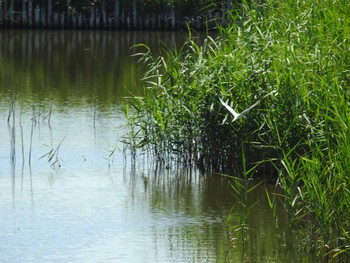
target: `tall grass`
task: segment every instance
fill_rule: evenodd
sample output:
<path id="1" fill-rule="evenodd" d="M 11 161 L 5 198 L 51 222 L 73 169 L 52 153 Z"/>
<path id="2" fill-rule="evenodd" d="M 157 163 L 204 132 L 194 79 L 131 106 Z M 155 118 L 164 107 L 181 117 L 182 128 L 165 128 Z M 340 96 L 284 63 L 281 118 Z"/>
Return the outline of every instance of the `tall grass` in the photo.
<path id="1" fill-rule="evenodd" d="M 262 181 L 258 182 L 258 183 L 253 180 L 254 173 L 256 168 L 256 165 L 249 170 L 246 169 L 246 160 L 244 153 L 243 151 L 242 162 L 242 177 L 235 176 L 223 175 L 231 179 L 229 182 L 233 192 L 234 197 L 237 201 L 237 205 L 232 208 L 230 213 L 227 218 L 226 222 L 231 225 L 232 225 L 231 229 L 235 232 L 239 231 L 242 244 L 243 251 L 246 251 L 247 240 L 249 235 L 250 226 L 248 224 L 248 220 L 252 209 L 260 200 L 255 201 L 253 204 L 249 204 L 249 197 L 254 190 L 261 185 Z"/>
<path id="2" fill-rule="evenodd" d="M 350 17 L 350 2 L 345 0 L 303 1 L 274 1 L 266 0 L 242 4 L 231 16 L 232 25 L 220 29 L 220 37 L 213 39 L 209 35 L 201 46 L 190 36 L 186 44 L 179 50 L 167 51 L 164 56 L 153 58 L 149 49 L 140 55 L 140 60 L 147 65 L 148 69 L 144 76 L 144 98 L 135 98 L 131 103 L 136 114 L 129 115 L 131 134 L 129 143 L 132 148 L 150 148 L 159 159 L 171 153 L 180 156 L 185 163 L 195 163 L 201 168 L 211 171 L 241 171 L 259 164 L 261 169 L 269 169 L 266 177 L 276 180 L 285 193 L 284 206 L 291 214 L 297 226 L 307 223 L 310 248 L 319 250 L 321 240 L 323 252 L 329 256 L 350 255 L 350 176 L 350 131 L 349 92 L 350 76 Z M 232 117 L 218 99 L 228 100 L 239 113 L 260 99 L 259 105 L 250 111 L 246 118 L 231 123 Z M 241 162 L 243 152 L 246 157 L 246 169 Z"/>

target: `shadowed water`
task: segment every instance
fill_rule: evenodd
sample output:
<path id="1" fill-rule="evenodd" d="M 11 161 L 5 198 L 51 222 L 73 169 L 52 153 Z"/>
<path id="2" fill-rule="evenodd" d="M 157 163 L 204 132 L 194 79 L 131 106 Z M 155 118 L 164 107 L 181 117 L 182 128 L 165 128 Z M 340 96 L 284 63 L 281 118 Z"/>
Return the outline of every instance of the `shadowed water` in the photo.
<path id="1" fill-rule="evenodd" d="M 264 185 L 248 195 L 245 206 L 260 200 L 250 211 L 247 223 L 249 227 L 244 237 L 236 225 L 242 209 L 226 179 L 219 176 L 202 175 L 194 169 L 180 169 L 176 165 L 156 169 L 150 157 L 142 153 L 132 159 L 120 141 L 127 133 L 126 123 L 120 98 L 129 95 L 129 90 L 136 94 L 142 94 L 137 80 L 142 70 L 130 56 L 134 52 L 129 49 L 135 43 L 147 43 L 157 51 L 162 43 L 170 47 L 179 46 L 184 40 L 184 33 L 57 31 L 0 31 L 0 214 L 0 262 L 301 262 L 301 257 L 287 232 L 288 224 L 282 210 L 277 210 L 277 221 L 268 205 Z M 232 216 L 231 224 L 226 224 L 230 212 Z"/>

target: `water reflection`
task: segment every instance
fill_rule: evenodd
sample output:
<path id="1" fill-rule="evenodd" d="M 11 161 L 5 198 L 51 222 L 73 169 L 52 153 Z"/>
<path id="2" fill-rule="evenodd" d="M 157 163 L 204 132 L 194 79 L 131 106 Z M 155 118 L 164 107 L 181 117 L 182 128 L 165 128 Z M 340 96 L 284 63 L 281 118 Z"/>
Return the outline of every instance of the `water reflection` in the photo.
<path id="1" fill-rule="evenodd" d="M 248 208 L 259 199 L 259 203 L 251 209 L 247 224 L 249 228 L 246 236 L 242 237 L 236 226 L 242 200 L 235 199 L 228 180 L 219 176 L 203 175 L 195 170 L 181 170 L 178 165 L 154 169 L 152 162 L 146 155 L 137 155 L 136 161 L 126 154 L 120 140 L 127 131 L 123 108 L 118 102 L 118 98 L 127 94 L 125 90 L 137 88 L 137 66 L 130 57 L 130 46 L 135 43 L 144 42 L 156 48 L 161 41 L 172 47 L 185 40 L 174 33 L 136 32 L 44 31 L 15 31 L 0 31 L 0 209 L 1 213 L 0 222 L 0 262 L 268 262 L 301 262 L 301 257 L 293 247 L 288 230 L 288 222 L 282 210 L 277 211 L 278 221 L 275 220 L 268 205 L 264 186 L 249 194 L 245 204 Z M 233 224 L 225 224 L 231 210 Z"/>
<path id="2" fill-rule="evenodd" d="M 0 91 L 3 92 L 19 86 L 20 94 L 30 100 L 37 98 L 41 100 L 56 99 L 62 104 L 71 99 L 71 97 L 80 98 L 76 103 L 87 103 L 96 98 L 104 102 L 115 103 L 115 98 L 126 95 L 130 92 L 137 94 L 143 91 L 139 86 L 140 70 L 130 55 L 137 50 L 131 50 L 131 45 L 139 43 L 147 43 L 155 52 L 165 46 L 171 48 L 175 46 L 181 46 L 187 33 L 177 32 L 168 32 L 104 31 L 100 32 L 86 31 L 60 31 L 2 30 L 0 34 Z"/>

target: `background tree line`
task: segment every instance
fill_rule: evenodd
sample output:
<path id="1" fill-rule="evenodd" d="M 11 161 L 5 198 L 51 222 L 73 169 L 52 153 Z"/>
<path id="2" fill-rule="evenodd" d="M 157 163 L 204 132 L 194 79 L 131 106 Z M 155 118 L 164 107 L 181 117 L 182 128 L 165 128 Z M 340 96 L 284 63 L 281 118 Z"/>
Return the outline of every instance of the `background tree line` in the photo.
<path id="1" fill-rule="evenodd" d="M 59 28 L 91 28 L 130 29 L 181 29 L 186 27 L 186 22 L 190 24 L 192 28 L 201 29 L 212 27 L 219 21 L 221 22 L 225 20 L 226 10 L 231 8 L 235 0 L 123 0 L 43 0 L 0 0 L 0 26 L 7 27 Z"/>

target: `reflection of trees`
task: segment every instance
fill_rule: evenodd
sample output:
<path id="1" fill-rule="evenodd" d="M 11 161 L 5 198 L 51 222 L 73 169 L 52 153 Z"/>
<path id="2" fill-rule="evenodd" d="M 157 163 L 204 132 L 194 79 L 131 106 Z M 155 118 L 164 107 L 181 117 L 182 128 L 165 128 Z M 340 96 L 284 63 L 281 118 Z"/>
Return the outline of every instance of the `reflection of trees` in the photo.
<path id="1" fill-rule="evenodd" d="M 104 32 L 82 31 L 5 31 L 1 34 L 0 53 L 0 93 L 9 87 L 17 86 L 19 91 L 18 98 L 22 95 L 29 98 L 33 95 L 43 98 L 59 98 L 63 101 L 72 96 L 81 99 L 94 97 L 110 103 L 115 103 L 115 98 L 127 94 L 129 90 L 139 95 L 141 91 L 138 80 L 141 76 L 141 70 L 130 54 L 134 51 L 129 48 L 136 43 L 147 43 L 157 51 L 158 39 L 162 39 L 166 44 L 174 45 L 175 38 L 173 33 L 158 34 L 154 32 L 139 34 L 135 32 Z"/>

